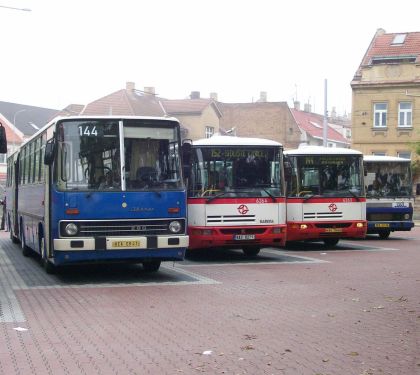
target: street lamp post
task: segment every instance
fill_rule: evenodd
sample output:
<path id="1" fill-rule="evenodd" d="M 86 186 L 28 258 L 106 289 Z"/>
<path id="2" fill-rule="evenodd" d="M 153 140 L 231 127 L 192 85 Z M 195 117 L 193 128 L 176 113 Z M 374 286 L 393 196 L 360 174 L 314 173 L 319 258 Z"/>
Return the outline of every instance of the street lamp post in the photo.
<path id="1" fill-rule="evenodd" d="M 0 5 L 0 8 L 4 8 L 14 10 L 23 11 L 27 11 L 27 12 L 31 11 L 31 9 L 25 8 L 19 8 L 8 6 Z"/>

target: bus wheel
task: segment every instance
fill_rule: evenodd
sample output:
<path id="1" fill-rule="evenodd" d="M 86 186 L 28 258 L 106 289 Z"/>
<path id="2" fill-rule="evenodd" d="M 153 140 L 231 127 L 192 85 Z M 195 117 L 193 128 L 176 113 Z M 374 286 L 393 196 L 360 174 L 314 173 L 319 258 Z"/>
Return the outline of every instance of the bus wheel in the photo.
<path id="1" fill-rule="evenodd" d="M 56 268 L 54 264 L 49 261 L 48 258 L 46 250 L 45 239 L 43 238 L 41 238 L 40 242 L 41 262 L 42 266 L 48 275 L 49 274 L 53 274 L 56 272 Z"/>
<path id="2" fill-rule="evenodd" d="M 23 256 L 28 257 L 31 255 L 31 251 L 29 247 L 26 245 L 25 238 L 22 226 L 20 232 L 20 240 L 21 248 Z"/>
<path id="3" fill-rule="evenodd" d="M 12 228 L 10 221 L 10 218 L 8 221 L 9 234 L 11 242 L 16 244 L 19 243 L 19 239 L 14 236 Z"/>
<path id="4" fill-rule="evenodd" d="M 260 248 L 257 246 L 244 246 L 242 249 L 243 253 L 247 256 L 256 256 L 260 252 Z"/>
<path id="5" fill-rule="evenodd" d="M 334 247 L 339 241 L 339 239 L 337 238 L 326 238 L 322 241 L 324 241 L 325 247 L 330 248 Z"/>
<path id="6" fill-rule="evenodd" d="M 379 237 L 382 239 L 387 239 L 390 235 L 391 232 L 389 231 L 382 231 L 378 232 Z"/>
<path id="7" fill-rule="evenodd" d="M 157 260 L 152 260 L 150 261 L 146 261 L 142 263 L 143 267 L 143 269 L 147 272 L 156 272 L 159 270 L 161 263 L 161 261 Z"/>

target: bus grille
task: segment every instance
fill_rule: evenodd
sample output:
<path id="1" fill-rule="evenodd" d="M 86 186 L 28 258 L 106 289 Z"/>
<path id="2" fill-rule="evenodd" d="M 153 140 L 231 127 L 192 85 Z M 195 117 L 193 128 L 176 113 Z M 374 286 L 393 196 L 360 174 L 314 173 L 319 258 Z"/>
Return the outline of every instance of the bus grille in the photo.
<path id="1" fill-rule="evenodd" d="M 315 224 L 315 227 L 318 228 L 347 228 L 351 226 L 353 224 L 351 223 L 346 222 L 342 223 L 338 222 L 336 223 L 319 223 Z"/>
<path id="2" fill-rule="evenodd" d="M 368 213 L 367 216 L 367 220 L 370 221 L 404 221 L 411 220 L 411 214 L 409 219 L 404 219 L 404 217 L 405 213 Z"/>
<path id="3" fill-rule="evenodd" d="M 332 219 L 341 218 L 343 217 L 343 213 L 338 211 L 334 212 L 304 212 L 303 214 L 303 218 L 306 219 Z"/>
<path id="4" fill-rule="evenodd" d="M 185 234 L 185 219 L 172 219 L 170 220 L 130 220 L 126 221 L 122 220 L 86 221 L 60 221 L 60 231 L 61 237 L 113 237 L 136 236 L 161 235 L 174 235 L 174 233 L 169 230 L 169 223 L 175 220 L 179 221 L 183 227 L 178 234 Z M 65 233 L 65 226 L 69 223 L 75 223 L 79 228 L 78 233 L 74 236 L 70 236 Z"/>
<path id="5" fill-rule="evenodd" d="M 211 223 L 215 224 L 220 223 L 218 224 L 225 223 L 255 223 L 256 219 L 255 215 L 214 215 L 210 216 L 210 215 L 206 217 L 207 221 L 207 224 L 211 224 Z"/>

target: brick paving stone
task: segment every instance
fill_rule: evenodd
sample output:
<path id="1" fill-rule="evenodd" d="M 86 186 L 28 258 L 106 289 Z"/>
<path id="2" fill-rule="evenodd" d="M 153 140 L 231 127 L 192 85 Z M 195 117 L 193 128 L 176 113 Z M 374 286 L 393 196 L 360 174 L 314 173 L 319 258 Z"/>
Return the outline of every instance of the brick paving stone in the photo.
<path id="1" fill-rule="evenodd" d="M 225 264 L 221 266 L 206 264 L 192 265 L 177 263 L 173 268 L 220 283 L 167 285 L 158 283 L 144 286 L 120 283 L 113 286 L 89 282 L 89 276 L 82 285 L 66 285 L 66 277 L 52 277 L 45 274 L 34 258 L 15 258 L 18 247 L 11 244 L 3 231 L 0 235 L 0 270 L 6 270 L 0 280 L 3 292 L 1 302 L 17 320 L 0 322 L 0 374 L 196 374 L 205 373 L 209 374 L 364 375 L 420 375 L 420 271 L 420 231 L 418 227 L 406 234 L 392 234 L 388 241 L 374 238 L 353 242 L 366 250 L 337 250 L 301 251 L 295 248 L 286 254 L 317 259 L 325 263 Z M 29 330 L 19 333 L 13 329 L 19 325 Z M 139 273 L 137 283 L 145 282 L 145 275 Z M 121 277 L 110 273 L 110 279 Z"/>

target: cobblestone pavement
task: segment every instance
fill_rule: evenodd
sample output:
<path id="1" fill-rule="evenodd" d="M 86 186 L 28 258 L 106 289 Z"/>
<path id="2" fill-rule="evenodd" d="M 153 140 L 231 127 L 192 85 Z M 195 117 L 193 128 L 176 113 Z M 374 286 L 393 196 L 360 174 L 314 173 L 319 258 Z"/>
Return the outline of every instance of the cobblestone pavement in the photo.
<path id="1" fill-rule="evenodd" d="M 342 241 L 333 251 L 307 244 L 284 250 L 265 249 L 256 259 L 247 259 L 239 252 L 195 253 L 184 262 L 166 263 L 157 274 L 145 274 L 140 266 L 124 265 L 68 268 L 57 275 L 46 275 L 35 257 L 23 258 L 18 245 L 12 244 L 5 232 L 0 232 L 0 374 L 206 374 L 369 375 L 420 375 L 420 227 L 410 232 L 393 234 L 387 241 L 372 235 L 364 241 Z"/>

